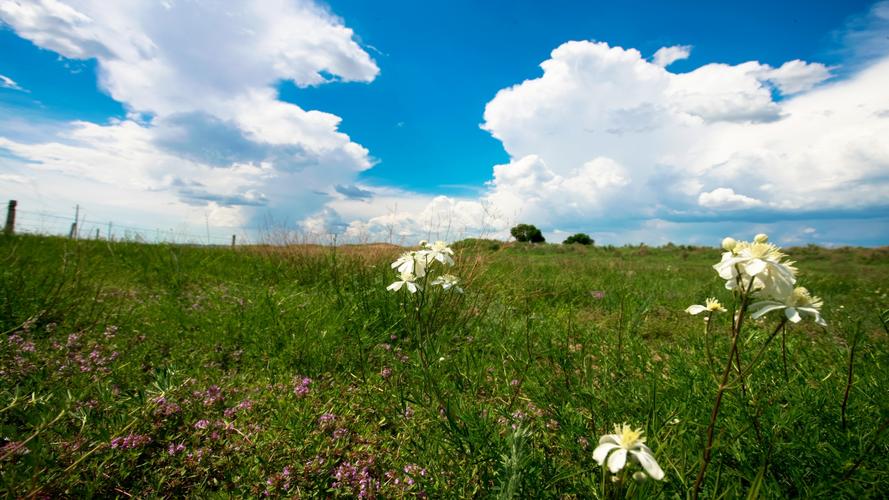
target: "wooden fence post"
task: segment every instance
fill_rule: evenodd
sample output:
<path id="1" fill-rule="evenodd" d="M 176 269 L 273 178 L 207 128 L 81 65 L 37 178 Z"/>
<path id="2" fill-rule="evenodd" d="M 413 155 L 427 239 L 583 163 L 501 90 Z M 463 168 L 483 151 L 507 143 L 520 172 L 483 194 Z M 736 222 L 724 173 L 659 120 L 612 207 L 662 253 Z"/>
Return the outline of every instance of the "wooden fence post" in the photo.
<path id="1" fill-rule="evenodd" d="M 79 211 L 79 205 L 80 204 L 76 205 L 75 219 L 71 226 L 69 234 L 69 239 L 78 239 L 78 233 Z"/>
<path id="2" fill-rule="evenodd" d="M 4 229 L 4 234 L 10 235 L 14 234 L 15 220 L 17 201 L 15 200 L 10 200 L 8 204 L 8 208 L 6 221 Z"/>
<path id="3" fill-rule="evenodd" d="M 236 244 L 236 236 L 234 233 L 232 236 L 231 244 L 232 248 L 235 248 Z"/>

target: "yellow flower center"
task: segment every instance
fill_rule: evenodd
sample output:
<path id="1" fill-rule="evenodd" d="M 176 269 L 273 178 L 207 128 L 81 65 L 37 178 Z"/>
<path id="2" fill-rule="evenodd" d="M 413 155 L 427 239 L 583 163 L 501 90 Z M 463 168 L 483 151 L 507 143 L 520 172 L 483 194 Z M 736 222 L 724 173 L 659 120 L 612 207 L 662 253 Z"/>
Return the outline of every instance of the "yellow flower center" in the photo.
<path id="1" fill-rule="evenodd" d="M 810 307 L 821 309 L 822 301 L 819 297 L 811 295 L 805 287 L 796 287 L 792 293 L 789 302 L 791 306 Z"/>
<path id="2" fill-rule="evenodd" d="M 625 449 L 631 449 L 639 443 L 644 443 L 645 439 L 642 435 L 642 429 L 632 429 L 628 424 L 624 424 L 621 426 L 615 425 L 615 434 L 619 435 L 620 446 Z"/>
<path id="3" fill-rule="evenodd" d="M 705 306 L 708 311 L 723 311 L 725 310 L 718 300 L 714 298 L 708 298 L 705 302 Z"/>
<path id="4" fill-rule="evenodd" d="M 755 242 L 747 247 L 751 258 L 777 261 L 781 259 L 784 255 L 776 246 L 770 243 L 762 242 Z"/>

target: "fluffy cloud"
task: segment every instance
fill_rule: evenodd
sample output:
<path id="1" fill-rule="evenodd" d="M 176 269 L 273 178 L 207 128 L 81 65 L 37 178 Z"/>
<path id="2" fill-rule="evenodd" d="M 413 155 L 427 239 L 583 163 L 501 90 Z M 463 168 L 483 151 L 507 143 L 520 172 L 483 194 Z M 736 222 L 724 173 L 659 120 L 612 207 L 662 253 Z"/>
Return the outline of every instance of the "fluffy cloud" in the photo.
<path id="1" fill-rule="evenodd" d="M 704 192 L 699 195 L 698 202 L 702 207 L 713 208 L 745 208 L 756 207 L 762 205 L 762 201 L 736 193 L 730 188 L 717 188 L 710 192 Z"/>
<path id="2" fill-rule="evenodd" d="M 773 83 L 780 91 L 783 95 L 789 95 L 807 91 L 831 77 L 830 69 L 820 63 L 809 63 L 799 60 L 787 61 L 779 67 L 774 69 L 768 68 L 763 71 L 763 78 Z"/>
<path id="3" fill-rule="evenodd" d="M 482 127 L 502 142 L 512 161 L 495 167 L 481 199 L 458 202 L 470 213 L 484 206 L 495 233 L 502 235 L 515 222 L 534 222 L 556 237 L 579 230 L 597 234 L 605 241 L 659 241 L 669 236 L 685 242 L 695 238 L 682 227 L 704 227 L 711 221 L 728 220 L 789 231 L 780 221 L 808 219 L 811 227 L 831 218 L 857 219 L 856 227 L 885 227 L 889 186 L 889 142 L 889 96 L 883 88 L 889 79 L 889 58 L 881 59 L 847 78 L 827 81 L 832 72 L 822 64 L 792 60 L 776 68 L 754 61 L 734 65 L 708 64 L 686 73 L 673 73 L 665 68 L 672 58 L 686 55 L 688 49 L 662 48 L 651 63 L 636 50 L 610 46 L 602 42 L 574 41 L 561 44 L 542 65 L 543 75 L 502 90 L 486 105 Z M 438 199 L 423 209 L 425 213 L 446 202 Z M 417 218 L 403 217 L 402 222 L 416 228 Z M 725 227 L 710 225 L 706 230 L 720 233 Z"/>
<path id="4" fill-rule="evenodd" d="M 756 61 L 737 65 L 709 64 L 687 73 L 673 73 L 644 59 L 638 51 L 590 42 L 568 42 L 554 50 L 550 59 L 541 64 L 543 76 L 500 91 L 486 107 L 484 128 L 498 138 L 514 159 L 510 165 L 495 167 L 491 200 L 504 199 L 507 192 L 527 201 L 529 182 L 538 196 L 522 206 L 522 218 L 547 220 L 559 208 L 578 207 L 577 226 L 605 212 L 624 217 L 665 217 L 694 210 L 698 206 L 716 210 L 765 207 L 778 211 L 870 206 L 883 204 L 888 192 L 884 174 L 889 163 L 889 146 L 879 138 L 889 135 L 889 120 L 880 117 L 880 111 L 889 108 L 889 96 L 880 89 L 889 76 L 889 60 L 881 61 L 847 80 L 811 89 L 829 75 L 824 65 L 792 61 L 775 70 Z M 609 173 L 584 168 L 591 161 L 611 163 Z M 773 99 L 770 85 L 787 94 L 804 93 L 780 100 Z M 529 158 L 546 168 L 528 169 Z M 583 200 L 570 196 L 575 189 L 584 192 Z M 564 186 L 549 191 L 560 179 L 568 179 Z M 612 177 L 622 182 L 602 182 Z"/>
<path id="5" fill-rule="evenodd" d="M 367 150 L 339 131 L 340 117 L 321 111 L 309 110 L 278 100 L 273 85 L 287 79 L 302 87 L 337 81 L 371 82 L 380 71 L 367 53 L 353 39 L 353 32 L 327 10 L 309 0 L 233 1 L 188 2 L 170 1 L 105 2 L 97 0 L 39 0 L 31 2 L 0 0 L 0 19 L 22 37 L 68 58 L 98 60 L 100 87 L 130 110 L 129 118 L 102 125 L 73 122 L 50 138 L 27 143 L 1 138 L 0 146 L 26 162 L 14 165 L 21 175 L 39 175 L 41 185 L 63 184 L 70 175 L 95 181 L 94 189 L 154 192 L 153 199 L 180 206 L 227 207 L 225 219 L 249 223 L 263 212 L 250 207 L 267 207 L 292 217 L 320 209 L 337 186 L 353 183 L 357 173 L 372 166 Z M 154 204 L 146 205 L 143 213 L 154 213 Z"/>
<path id="6" fill-rule="evenodd" d="M 656 51 L 652 58 L 652 62 L 656 65 L 662 67 L 668 66 L 674 62 L 680 60 L 687 59 L 690 55 L 692 46 L 688 45 L 663 47 Z"/>

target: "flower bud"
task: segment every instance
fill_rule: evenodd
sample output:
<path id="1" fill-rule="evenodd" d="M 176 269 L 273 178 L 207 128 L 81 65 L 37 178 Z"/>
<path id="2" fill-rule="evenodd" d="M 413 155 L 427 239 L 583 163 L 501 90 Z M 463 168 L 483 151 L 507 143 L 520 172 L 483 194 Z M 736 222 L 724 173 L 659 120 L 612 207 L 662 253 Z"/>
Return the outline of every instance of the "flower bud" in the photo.
<path id="1" fill-rule="evenodd" d="M 645 472 L 640 471 L 636 471 L 632 476 L 635 481 L 640 483 L 645 481 L 648 477 L 645 473 Z"/>
<path id="2" fill-rule="evenodd" d="M 723 239 L 721 244 L 723 249 L 730 252 L 734 250 L 735 246 L 737 245 L 737 241 L 733 238 L 729 237 L 727 237 Z"/>
<path id="3" fill-rule="evenodd" d="M 759 233 L 754 237 L 754 241 L 757 243 L 764 243 L 768 241 L 768 237 L 767 235 L 763 233 Z"/>

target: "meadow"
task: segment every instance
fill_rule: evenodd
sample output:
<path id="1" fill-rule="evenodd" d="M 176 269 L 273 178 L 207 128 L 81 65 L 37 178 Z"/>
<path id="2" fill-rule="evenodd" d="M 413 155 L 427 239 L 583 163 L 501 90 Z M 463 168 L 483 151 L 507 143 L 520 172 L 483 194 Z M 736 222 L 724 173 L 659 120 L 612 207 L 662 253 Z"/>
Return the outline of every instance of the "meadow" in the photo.
<path id="1" fill-rule="evenodd" d="M 713 316 L 709 335 L 703 319 L 684 310 L 713 296 L 728 306 L 732 295 L 712 269 L 722 251 L 716 248 L 505 244 L 486 240 L 457 241 L 455 270 L 464 293 L 431 294 L 421 319 L 410 293 L 385 289 L 396 277 L 389 264 L 404 250 L 391 245 L 331 246 L 292 245 L 221 248 L 73 240 L 36 236 L 1 236 L 0 251 L 0 497 L 256 497 L 601 498 L 605 497 L 680 498 L 689 496 L 699 470 L 722 365 L 729 350 L 731 313 Z M 754 354 L 772 332 L 774 318 L 748 322 L 740 342 L 740 362 L 757 365 L 744 382 L 726 389 L 714 438 L 712 461 L 700 488 L 702 498 L 764 497 L 877 498 L 889 496 L 889 333 L 884 322 L 889 304 L 889 249 L 789 248 L 807 287 L 824 299 L 825 328 L 807 320 L 788 326 L 757 360 Z M 665 478 L 614 483 L 592 456 L 600 437 L 622 422 L 642 429 Z"/>

